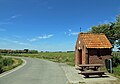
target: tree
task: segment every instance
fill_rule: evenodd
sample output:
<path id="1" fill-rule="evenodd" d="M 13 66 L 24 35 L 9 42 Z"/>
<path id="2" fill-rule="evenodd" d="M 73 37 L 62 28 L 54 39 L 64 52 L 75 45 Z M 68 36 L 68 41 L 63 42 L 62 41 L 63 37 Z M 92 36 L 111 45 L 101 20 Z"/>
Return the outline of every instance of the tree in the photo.
<path id="1" fill-rule="evenodd" d="M 116 20 L 116 22 L 111 22 L 108 24 L 101 24 L 97 26 L 93 26 L 89 32 L 90 33 L 99 33 L 97 34 L 102 33 L 104 33 L 107 37 L 113 46 L 115 45 L 120 46 L 120 16 L 119 14 Z"/>
<path id="2" fill-rule="evenodd" d="M 117 46 L 120 46 L 120 15 L 118 15 L 117 19 L 115 20 L 117 20 L 113 28 L 115 29 L 117 42 L 116 43 Z"/>

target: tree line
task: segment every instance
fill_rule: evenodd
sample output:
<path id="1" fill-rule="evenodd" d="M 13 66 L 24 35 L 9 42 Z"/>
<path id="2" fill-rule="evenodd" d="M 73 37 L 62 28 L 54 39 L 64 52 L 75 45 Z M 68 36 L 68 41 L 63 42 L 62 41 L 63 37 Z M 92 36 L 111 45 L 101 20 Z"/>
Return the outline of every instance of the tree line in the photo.
<path id="1" fill-rule="evenodd" d="M 21 50 L 10 50 L 4 49 L 0 49 L 0 53 L 9 54 L 21 54 L 25 53 L 34 54 L 39 52 L 36 50 L 31 50 L 27 49 Z"/>

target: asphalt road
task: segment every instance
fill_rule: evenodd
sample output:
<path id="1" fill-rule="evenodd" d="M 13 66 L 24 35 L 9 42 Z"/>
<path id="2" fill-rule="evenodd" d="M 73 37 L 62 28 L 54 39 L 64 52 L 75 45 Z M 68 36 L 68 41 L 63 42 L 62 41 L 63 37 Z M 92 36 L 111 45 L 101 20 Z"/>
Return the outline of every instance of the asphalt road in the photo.
<path id="1" fill-rule="evenodd" d="M 19 69 L 5 76 L 1 77 L 0 78 L 0 84 L 66 84 L 67 80 L 67 79 L 64 72 L 60 66 L 59 65 L 59 64 L 52 62 L 44 60 L 42 60 L 34 58 L 22 58 L 25 59 L 27 63 L 26 64 L 26 65 Z"/>

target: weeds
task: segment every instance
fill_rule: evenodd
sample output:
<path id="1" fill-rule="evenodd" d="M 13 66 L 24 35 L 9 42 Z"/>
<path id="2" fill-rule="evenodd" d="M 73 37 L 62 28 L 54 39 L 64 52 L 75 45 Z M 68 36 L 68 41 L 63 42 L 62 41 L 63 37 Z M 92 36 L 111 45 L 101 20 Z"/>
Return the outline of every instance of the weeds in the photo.
<path id="1" fill-rule="evenodd" d="M 22 60 L 14 58 L 8 58 L 0 56 L 0 73 L 10 70 L 21 64 L 22 64 Z M 18 61 L 15 61 L 16 60 Z M 17 63 L 16 64 L 16 62 L 17 62 Z"/>

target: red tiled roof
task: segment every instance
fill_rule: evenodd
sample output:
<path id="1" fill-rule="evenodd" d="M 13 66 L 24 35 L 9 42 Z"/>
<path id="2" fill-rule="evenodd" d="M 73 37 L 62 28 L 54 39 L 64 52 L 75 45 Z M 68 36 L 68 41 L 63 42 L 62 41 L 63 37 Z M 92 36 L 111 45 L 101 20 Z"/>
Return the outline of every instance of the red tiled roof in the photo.
<path id="1" fill-rule="evenodd" d="M 80 39 L 81 37 L 82 41 L 87 48 L 112 48 L 112 45 L 111 44 L 105 35 L 106 34 L 100 34 L 86 33 L 80 33 L 79 36 Z"/>

